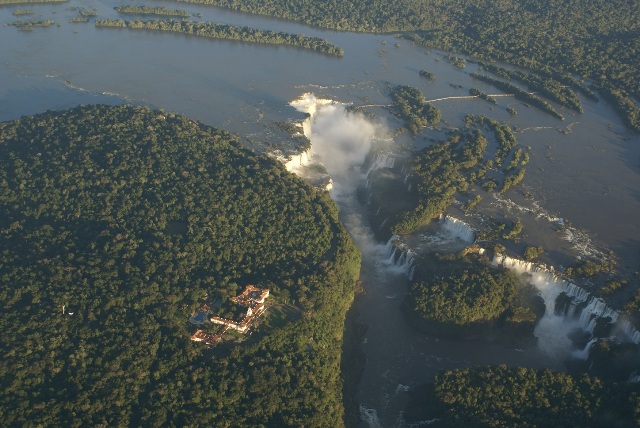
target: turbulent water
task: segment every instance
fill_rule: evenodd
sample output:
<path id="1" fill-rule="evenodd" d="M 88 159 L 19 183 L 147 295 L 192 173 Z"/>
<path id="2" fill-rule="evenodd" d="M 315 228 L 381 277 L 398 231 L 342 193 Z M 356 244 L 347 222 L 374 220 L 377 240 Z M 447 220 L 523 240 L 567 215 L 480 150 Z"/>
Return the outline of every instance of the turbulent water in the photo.
<path id="1" fill-rule="evenodd" d="M 559 333 L 559 343 L 546 349 L 515 349 L 427 337 L 408 328 L 399 310 L 412 268 L 411 254 L 406 249 L 421 251 L 457 248 L 475 240 L 472 230 L 453 218 L 445 218 L 434 229 L 407 242 L 376 242 L 367 220 L 370 208 L 356 197 L 359 188 L 366 188 L 368 171 L 378 168 L 395 168 L 395 157 L 445 135 L 444 126 L 460 127 L 467 112 L 513 123 L 520 143 L 531 146 L 531 159 L 523 185 L 530 197 L 511 191 L 504 198 L 487 201 L 485 209 L 499 215 L 522 219 L 529 244 L 543 246 L 554 264 L 566 264 L 579 255 L 612 249 L 621 256 L 621 266 L 629 271 L 639 270 L 640 219 L 640 137 L 628 133 L 607 102 L 584 101 L 584 115 L 558 109 L 568 118 L 564 123 L 508 97 L 500 97 L 496 106 L 477 99 L 455 98 L 467 96 L 470 87 L 494 94 L 497 90 L 469 77 L 478 67 L 469 60 L 466 70 L 454 67 L 445 60 L 446 52 L 427 50 L 389 36 L 323 31 L 298 24 L 181 3 L 180 7 L 203 15 L 203 20 L 323 37 L 345 49 L 345 58 L 333 58 L 294 48 L 209 40 L 170 34 L 94 28 L 92 24 L 67 24 L 67 20 L 78 15 L 74 7 L 94 8 L 100 18 L 120 18 L 112 8 L 122 4 L 113 0 L 70 1 L 63 4 L 30 4 L 34 19 L 54 19 L 59 25 L 22 33 L 12 27 L 0 26 L 3 53 L 0 63 L 0 120 L 88 103 L 137 103 L 185 114 L 209 125 L 237 133 L 251 148 L 270 153 L 282 146 L 274 129 L 274 121 L 300 121 L 309 112 L 304 131 L 312 142 L 312 150 L 291 161 L 290 170 L 321 161 L 332 179 L 331 195 L 339 205 L 341 218 L 363 254 L 362 278 L 367 293 L 356 302 L 363 323 L 369 326 L 363 345 L 367 361 L 358 394 L 365 426 L 403 426 L 402 410 L 411 388 L 429 379 L 441 369 L 500 363 L 533 367 L 562 367 L 547 354 L 587 351 L 573 348 Z M 425 131 L 425 139 L 390 138 L 387 131 L 400 125 L 379 106 L 348 112 L 346 105 L 388 105 L 388 87 L 399 84 L 411 85 L 423 91 L 428 100 L 447 98 L 433 103 L 442 110 L 444 128 Z M 565 316 L 555 320 L 551 317 L 537 327 L 557 334 L 559 324 L 572 329 Z M 621 335 L 637 342 L 640 334 L 623 320 L 618 320 Z M 16 19 L 10 14 L 19 6 L 1 6 L 0 13 L 2 24 Z M 432 83 L 418 75 L 421 68 L 437 75 Z M 511 118 L 505 107 L 515 107 L 519 114 Z M 150 6 L 168 6 L 164 1 L 149 1 Z M 562 235 L 558 230 L 561 221 L 566 226 Z M 593 299 L 594 310 L 604 310 Z M 582 320 L 576 319 L 576 328 L 583 328 Z M 367 156 L 373 146 L 376 153 Z"/>
<path id="2" fill-rule="evenodd" d="M 339 205 L 341 218 L 363 255 L 361 276 L 367 293 L 356 301 L 363 323 L 369 327 L 362 346 L 368 359 L 359 389 L 360 413 L 364 427 L 378 427 L 405 426 L 402 411 L 407 402 L 410 389 L 421 384 L 443 369 L 502 363 L 532 367 L 559 367 L 557 362 L 536 349 L 523 350 L 471 342 L 442 340 L 419 333 L 408 327 L 399 309 L 400 304 L 407 291 L 408 279 L 412 274 L 413 253 L 406 244 L 393 237 L 386 243 L 376 241 L 367 218 L 369 206 L 358 201 L 358 189 L 367 186 L 367 176 L 373 169 L 394 167 L 393 152 L 399 146 L 388 138 L 386 129 L 383 124 L 371 122 L 360 114 L 348 112 L 343 103 L 319 99 L 311 94 L 305 94 L 292 103 L 298 110 L 310 114 L 305 126 L 312 144 L 314 157 L 311 162 L 321 162 L 333 178 L 334 186 L 331 195 Z M 444 217 L 432 235 L 438 238 L 437 249 L 442 249 L 443 242 L 452 245 L 467 245 L 474 241 L 474 232 L 466 223 L 450 217 Z M 372 148 L 384 154 L 367 156 Z"/>

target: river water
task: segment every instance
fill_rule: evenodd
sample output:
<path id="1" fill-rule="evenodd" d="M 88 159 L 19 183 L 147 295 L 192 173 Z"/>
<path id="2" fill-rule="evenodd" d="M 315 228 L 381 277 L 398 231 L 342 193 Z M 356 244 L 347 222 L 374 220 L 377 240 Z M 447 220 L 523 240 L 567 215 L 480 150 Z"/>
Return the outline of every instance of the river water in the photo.
<path id="1" fill-rule="evenodd" d="M 250 146 L 260 151 L 273 140 L 272 122 L 303 118 L 289 103 L 305 93 L 354 104 L 388 104 L 387 88 L 402 83 L 420 88 L 428 99 L 467 95 L 472 86 L 492 95 L 500 92 L 468 76 L 477 68 L 470 62 L 465 69 L 454 68 L 444 57 L 446 53 L 423 48 L 390 36 L 326 31 L 284 21 L 230 12 L 215 8 L 162 1 L 145 4 L 185 9 L 203 15 L 202 20 L 296 33 L 324 38 L 344 48 L 345 58 L 335 58 L 295 48 L 213 40 L 163 33 L 94 28 L 93 24 L 70 24 L 67 20 L 78 15 L 71 7 L 95 8 L 99 18 L 119 17 L 112 8 L 123 3 L 105 0 L 71 1 L 67 3 L 0 7 L 1 24 L 18 19 L 10 14 L 17 8 L 34 10 L 36 14 L 22 19 L 52 19 L 60 25 L 23 32 L 7 26 L 0 26 L 0 120 L 88 103 L 135 103 L 182 113 L 207 124 L 236 133 Z M 523 186 L 532 196 L 524 199 L 516 192 L 507 193 L 508 203 L 497 204 L 495 209 L 524 219 L 528 242 L 546 247 L 550 262 L 562 263 L 578 254 L 570 246 L 555 239 L 555 225 L 524 213 L 518 206 L 538 205 L 551 218 L 565 218 L 597 247 L 614 250 L 630 272 L 640 268 L 640 136 L 629 133 L 607 103 L 583 100 L 584 114 L 559 109 L 566 118 L 564 123 L 506 96 L 495 106 L 480 100 L 445 100 L 435 103 L 442 111 L 445 126 L 459 127 L 468 112 L 506 121 L 523 131 L 517 134 L 520 143 L 533 149 Z M 341 178 L 334 177 L 337 189 L 334 193 L 346 226 L 364 253 L 362 275 L 367 293 L 357 301 L 362 322 L 369 326 L 363 345 L 367 361 L 358 396 L 370 425 L 398 426 L 408 389 L 432 377 L 439 369 L 499 363 L 537 367 L 558 367 L 558 363 L 543 356 L 537 349 L 518 350 L 469 342 L 439 340 L 419 334 L 406 326 L 398 308 L 408 285 L 404 275 L 386 262 L 382 243 L 374 243 L 367 221 L 367 208 L 356 201 L 354 189 L 364 180 L 356 167 Z M 418 139 L 398 138 L 389 149 L 401 153 L 443 133 L 434 129 Z M 377 130 L 399 126 L 380 109 L 365 110 L 376 115 Z M 436 74 L 436 81 L 428 82 L 417 74 L 422 68 Z M 511 118 L 505 107 L 515 107 L 519 114 Z"/>

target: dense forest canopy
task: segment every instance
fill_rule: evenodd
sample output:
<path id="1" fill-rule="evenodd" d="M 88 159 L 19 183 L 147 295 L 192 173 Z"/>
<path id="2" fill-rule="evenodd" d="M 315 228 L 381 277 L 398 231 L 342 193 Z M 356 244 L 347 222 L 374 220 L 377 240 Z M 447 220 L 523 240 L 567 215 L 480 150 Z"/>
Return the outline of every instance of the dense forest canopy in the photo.
<path id="1" fill-rule="evenodd" d="M 0 342 L 0 420 L 7 425 L 82 426 L 334 426 L 343 419 L 339 363 L 344 315 L 351 302 L 359 266 L 359 254 L 340 225 L 333 202 L 292 175 L 273 160 L 252 154 L 226 133 L 208 128 L 184 117 L 141 107 L 93 106 L 27 117 L 0 124 L 0 322 L 3 332 Z M 269 287 L 275 301 L 296 307 L 302 316 L 265 333 L 255 335 L 243 345 L 224 344 L 210 351 L 188 339 L 193 330 L 187 318 L 206 296 L 234 296 L 248 282 Z"/>
<path id="2" fill-rule="evenodd" d="M 102 19 L 95 22 L 96 27 L 111 28 L 126 28 L 130 29 L 164 31 L 188 34 L 199 37 L 218 39 L 236 40 L 246 42 L 279 45 L 289 45 L 311 50 L 330 55 L 343 56 L 343 49 L 323 39 L 296 34 L 266 30 L 261 30 L 245 26 L 241 27 L 223 24 L 216 24 L 209 22 L 198 22 L 182 20 L 136 20 Z"/>
<path id="3" fill-rule="evenodd" d="M 407 198 L 415 202 L 411 208 L 404 207 L 392 220 L 391 233 L 400 235 L 409 234 L 424 226 L 444 212 L 457 199 L 469 199 L 479 188 L 471 188 L 476 183 L 490 192 L 497 190 L 502 194 L 520 183 L 525 174 L 525 167 L 529 159 L 528 153 L 519 145 L 509 125 L 481 116 L 466 115 L 465 120 L 465 128 L 450 132 L 448 139 L 426 147 L 412 154 L 409 165 L 409 181 L 414 186 Z M 394 108 L 409 112 L 403 116 L 413 123 L 421 118 L 405 107 L 405 103 L 394 100 Z M 493 138 L 496 142 L 494 155 L 486 151 L 490 141 L 485 135 Z"/>
<path id="4" fill-rule="evenodd" d="M 598 0 L 525 0 L 507 1 L 471 0 L 462 2 L 458 0 L 394 0 L 390 1 L 324 0 L 310 2 L 299 0 L 182 0 L 188 2 L 215 5 L 245 12 L 262 14 L 300 21 L 313 25 L 341 30 L 383 32 L 408 32 L 407 36 L 417 42 L 486 59 L 504 61 L 551 75 L 571 73 L 591 81 L 616 105 L 632 128 L 640 132 L 640 111 L 637 106 L 640 95 L 640 0 L 614 0 L 605 2 Z"/>
<path id="5" fill-rule="evenodd" d="M 640 386 L 636 383 L 609 384 L 587 375 L 577 376 L 546 370 L 538 370 L 523 368 L 509 368 L 502 365 L 478 369 L 449 370 L 435 377 L 434 384 L 414 395 L 414 402 L 407 416 L 408 422 L 435 418 L 433 426 L 440 427 L 588 427 L 630 427 L 640 425 Z"/>
<path id="6" fill-rule="evenodd" d="M 533 287 L 525 282 L 514 272 L 501 268 L 490 267 L 486 256 L 470 253 L 463 255 L 427 255 L 422 257 L 416 265 L 415 281 L 411 283 L 409 291 L 403 305 L 410 321 L 414 326 L 431 334 L 450 336 L 469 336 L 487 331 L 486 327 L 495 328 L 505 327 L 522 335 L 520 339 L 525 340 L 532 335 L 536 321 L 544 312 L 544 304 Z"/>

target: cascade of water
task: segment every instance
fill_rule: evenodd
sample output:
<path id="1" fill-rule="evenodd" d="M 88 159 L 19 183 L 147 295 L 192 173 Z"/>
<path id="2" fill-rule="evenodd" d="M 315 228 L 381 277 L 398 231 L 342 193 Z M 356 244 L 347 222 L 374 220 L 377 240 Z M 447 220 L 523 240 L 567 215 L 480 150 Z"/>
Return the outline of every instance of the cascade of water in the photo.
<path id="1" fill-rule="evenodd" d="M 287 171 L 292 171 L 295 169 L 308 164 L 311 163 L 311 159 L 313 155 L 311 147 L 310 148 L 300 153 L 290 156 L 288 161 L 285 162 L 285 167 Z"/>
<path id="2" fill-rule="evenodd" d="M 395 164 L 395 158 L 392 154 L 388 153 L 380 152 L 376 153 L 371 165 L 366 174 L 367 176 L 373 171 L 377 169 L 384 168 L 393 168 Z"/>
<path id="3" fill-rule="evenodd" d="M 404 273 L 409 279 L 413 279 L 413 275 L 415 268 L 415 253 L 403 244 L 397 244 L 399 238 L 397 235 L 393 235 L 386 244 L 386 249 L 388 256 L 388 262 L 398 267 L 400 271 Z"/>
<path id="4" fill-rule="evenodd" d="M 378 208 L 375 214 L 377 217 L 380 213 L 381 207 L 378 207 Z"/>
<path id="5" fill-rule="evenodd" d="M 390 259 L 388 259 L 391 264 L 395 264 L 396 260 L 396 255 L 398 251 L 398 248 L 394 247 L 391 251 L 389 258 Z"/>
<path id="6" fill-rule="evenodd" d="M 640 344 L 640 333 L 630 321 L 626 320 L 622 323 L 622 330 L 624 334 L 628 337 L 630 341 L 636 344 Z"/>
<path id="7" fill-rule="evenodd" d="M 472 244 L 475 240 L 475 233 L 473 229 L 465 222 L 450 216 L 446 215 L 441 215 L 440 222 L 443 226 L 451 235 L 464 241 Z"/>
<path id="8" fill-rule="evenodd" d="M 587 300 L 590 296 L 588 292 L 582 288 L 572 283 L 568 283 L 564 291 L 570 298 L 571 296 L 573 301 L 577 304 L 581 303 Z"/>
<path id="9" fill-rule="evenodd" d="M 372 428 L 382 428 L 382 425 L 377 414 L 377 411 L 374 409 L 367 408 L 361 405 L 359 409 L 361 420 L 365 423 L 367 427 Z"/>
<path id="10" fill-rule="evenodd" d="M 576 358 L 577 358 L 585 360 L 587 359 L 592 348 L 596 343 L 599 340 L 596 338 L 592 338 L 587 344 L 584 349 L 575 351 L 571 354 Z"/>
<path id="11" fill-rule="evenodd" d="M 409 183 L 407 187 L 407 192 L 411 192 L 412 188 L 412 183 Z"/>
<path id="12" fill-rule="evenodd" d="M 595 326 L 596 319 L 610 317 L 612 323 L 615 323 L 619 315 L 617 311 L 607 306 L 605 301 L 599 298 L 592 296 L 591 295 L 587 305 L 583 310 L 580 315 L 579 321 L 584 330 L 593 333 L 593 329 Z"/>
<path id="13" fill-rule="evenodd" d="M 628 382 L 640 382 L 640 374 L 639 374 L 636 372 L 635 372 L 631 374 L 628 379 Z"/>
<path id="14" fill-rule="evenodd" d="M 566 355 L 568 348 L 563 351 L 560 347 L 565 346 L 571 346 L 571 341 L 565 336 L 576 328 L 578 328 L 592 335 L 599 319 L 610 319 L 610 323 L 618 323 L 619 313 L 607 305 L 605 301 L 590 294 L 580 287 L 556 276 L 552 269 L 521 260 L 497 254 L 492 262 L 520 273 L 526 273 L 531 276 L 530 281 L 538 290 L 545 303 L 546 311 L 544 316 L 537 325 L 534 333 L 538 337 L 541 347 L 553 355 Z M 619 324 L 619 330 L 625 336 L 618 339 L 626 339 L 640 345 L 640 332 L 628 321 Z M 556 315 L 555 310 L 556 300 L 561 293 L 565 293 L 573 301 L 567 314 Z M 572 355 L 586 358 L 596 338 L 592 338 L 588 345 L 582 350 L 573 352 Z M 574 313 L 579 306 L 583 306 L 578 318 L 574 319 Z"/>
<path id="15" fill-rule="evenodd" d="M 387 255 L 388 253 L 389 255 L 394 248 L 394 243 L 400 238 L 396 235 L 393 235 L 387 242 L 386 246 L 385 246 Z"/>

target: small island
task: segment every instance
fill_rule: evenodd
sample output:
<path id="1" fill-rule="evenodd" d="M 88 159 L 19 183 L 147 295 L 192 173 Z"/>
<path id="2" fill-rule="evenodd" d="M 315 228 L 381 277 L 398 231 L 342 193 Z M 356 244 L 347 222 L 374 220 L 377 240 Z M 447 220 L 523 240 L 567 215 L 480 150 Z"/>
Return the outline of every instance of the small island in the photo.
<path id="1" fill-rule="evenodd" d="M 190 17 L 190 13 L 188 11 L 181 9 L 168 9 L 164 7 L 138 6 L 132 5 L 115 6 L 115 10 L 119 13 L 126 14 L 153 15 L 182 17 L 185 18 Z"/>
<path id="2" fill-rule="evenodd" d="M 460 254 L 441 255 L 437 254 L 426 255 L 416 264 L 417 268 L 407 296 L 403 305 L 408 320 L 413 326 L 430 335 L 473 338 L 492 341 L 508 342 L 518 346 L 533 342 L 533 330 L 538 319 L 543 315 L 545 310 L 544 303 L 533 286 L 525 282 L 514 272 L 501 268 L 490 266 L 490 259 L 478 248 L 470 247 Z"/>
<path id="3" fill-rule="evenodd" d="M 278 45 L 287 45 L 311 50 L 328 55 L 342 57 L 344 53 L 343 49 L 323 39 L 295 34 L 258 29 L 247 27 L 240 27 L 223 24 L 216 24 L 209 22 L 203 22 L 168 20 L 132 20 L 128 21 L 116 19 L 102 19 L 95 22 L 96 27 L 109 28 L 122 28 L 142 30 L 165 31 L 215 39 L 235 40 L 245 42 Z"/>

